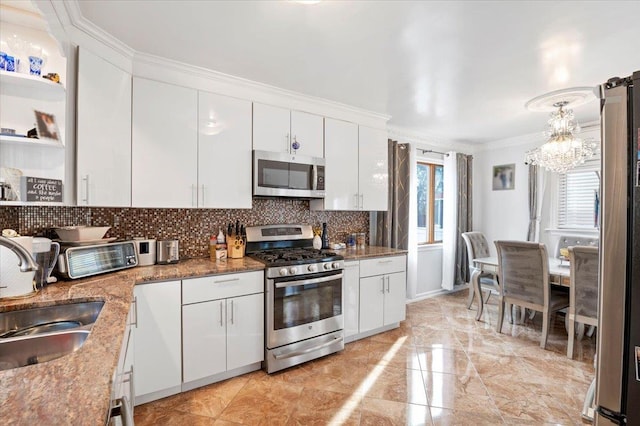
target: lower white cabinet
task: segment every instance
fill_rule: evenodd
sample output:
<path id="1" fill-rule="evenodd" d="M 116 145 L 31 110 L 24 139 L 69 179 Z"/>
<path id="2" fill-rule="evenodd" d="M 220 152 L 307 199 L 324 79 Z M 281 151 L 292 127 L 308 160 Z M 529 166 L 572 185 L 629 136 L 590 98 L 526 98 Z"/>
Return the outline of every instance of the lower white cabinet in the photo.
<path id="1" fill-rule="evenodd" d="M 406 255 L 368 259 L 360 261 L 359 312 L 359 334 L 365 333 L 396 324 L 405 319 L 406 311 Z"/>
<path id="2" fill-rule="evenodd" d="M 135 401 L 136 405 L 166 396 L 180 392 L 182 359 L 181 354 L 181 281 L 176 281 L 163 282 L 137 285 L 134 289 L 134 307 L 137 315 L 133 331 L 134 339 L 134 377 Z"/>
<path id="3" fill-rule="evenodd" d="M 183 382 L 188 383 L 261 362 L 264 358 L 264 285 L 262 272 L 253 272 L 183 280 L 183 298 L 182 315 L 183 337 Z"/>

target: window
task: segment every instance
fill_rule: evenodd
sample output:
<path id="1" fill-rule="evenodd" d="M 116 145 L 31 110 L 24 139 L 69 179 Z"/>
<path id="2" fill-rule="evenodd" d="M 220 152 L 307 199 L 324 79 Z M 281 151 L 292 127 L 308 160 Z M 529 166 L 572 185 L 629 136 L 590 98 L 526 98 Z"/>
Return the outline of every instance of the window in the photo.
<path id="1" fill-rule="evenodd" d="M 558 200 L 558 228 L 593 228 L 597 227 L 600 200 L 599 199 L 599 187 L 600 183 L 599 176 L 599 160 L 592 160 L 570 171 L 565 174 L 559 175 Z"/>
<path id="2" fill-rule="evenodd" d="M 442 241 L 443 209 L 443 166 L 424 162 L 417 162 L 417 176 L 418 186 L 417 190 L 418 244 L 426 244 L 440 242 Z"/>

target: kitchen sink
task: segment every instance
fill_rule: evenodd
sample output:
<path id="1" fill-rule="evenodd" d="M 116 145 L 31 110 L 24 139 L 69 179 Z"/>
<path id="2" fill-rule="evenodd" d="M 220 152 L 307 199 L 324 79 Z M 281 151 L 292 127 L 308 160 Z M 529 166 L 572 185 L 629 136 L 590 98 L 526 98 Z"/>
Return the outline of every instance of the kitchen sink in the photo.
<path id="1" fill-rule="evenodd" d="M 56 359 L 72 353 L 77 350 L 82 346 L 89 335 L 90 330 L 66 330 L 52 333 L 20 337 L 0 341 L 0 370 L 6 370 L 40 363 Z"/>
<path id="2" fill-rule="evenodd" d="M 58 305 L 5 312 L 0 313 L 0 343 L 4 339 L 41 334 L 79 328 L 82 327 L 86 328 L 95 322 L 104 304 L 103 301 L 70 303 Z"/>

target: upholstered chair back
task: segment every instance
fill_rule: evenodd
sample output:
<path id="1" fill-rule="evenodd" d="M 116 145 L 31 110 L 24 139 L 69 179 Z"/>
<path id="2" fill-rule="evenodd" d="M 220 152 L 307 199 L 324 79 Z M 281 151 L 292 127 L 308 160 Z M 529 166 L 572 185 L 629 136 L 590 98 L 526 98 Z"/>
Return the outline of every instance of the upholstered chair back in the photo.
<path id="1" fill-rule="evenodd" d="M 591 246 L 575 246 L 569 248 L 571 291 L 571 305 L 575 307 L 575 314 L 593 318 L 597 318 L 598 306 L 598 273 L 599 263 L 598 248 Z"/>
<path id="2" fill-rule="evenodd" d="M 490 255 L 489 246 L 487 240 L 482 232 L 466 232 L 461 234 L 466 244 L 469 267 L 471 271 L 475 269 L 475 265 L 473 263 L 473 259 L 476 258 L 489 257 Z"/>
<path id="3" fill-rule="evenodd" d="M 504 296 L 514 298 L 537 305 L 544 305 L 549 296 L 548 271 L 548 257 L 545 245 L 533 242 L 509 241 L 495 241 L 498 255 L 499 270 L 498 274 Z"/>

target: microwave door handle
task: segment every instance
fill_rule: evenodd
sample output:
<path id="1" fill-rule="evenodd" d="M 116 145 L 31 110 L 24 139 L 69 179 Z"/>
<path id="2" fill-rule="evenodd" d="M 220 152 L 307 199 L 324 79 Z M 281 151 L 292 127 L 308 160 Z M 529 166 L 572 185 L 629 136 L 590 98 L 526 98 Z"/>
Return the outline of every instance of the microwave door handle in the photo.
<path id="1" fill-rule="evenodd" d="M 318 165 L 312 165 L 312 182 L 311 189 L 315 191 L 316 189 L 317 191 L 318 172 Z"/>

